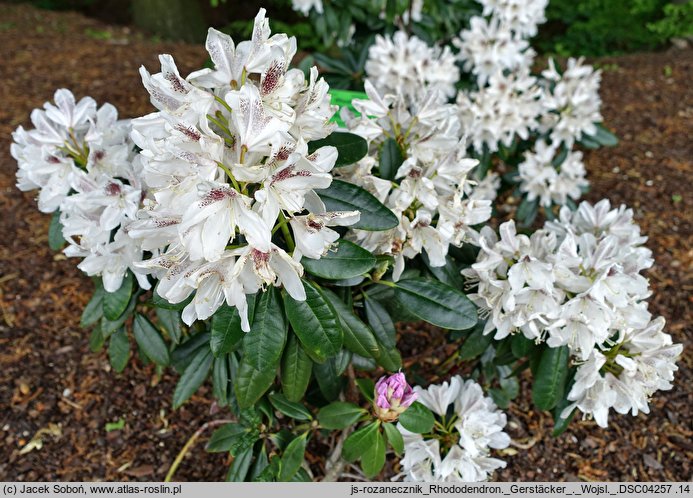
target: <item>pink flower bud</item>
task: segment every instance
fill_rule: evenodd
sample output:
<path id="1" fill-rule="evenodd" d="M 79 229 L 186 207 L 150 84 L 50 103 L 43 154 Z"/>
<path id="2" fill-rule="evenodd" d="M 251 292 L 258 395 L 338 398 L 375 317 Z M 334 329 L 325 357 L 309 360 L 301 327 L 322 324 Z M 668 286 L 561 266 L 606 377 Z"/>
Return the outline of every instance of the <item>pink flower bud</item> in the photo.
<path id="1" fill-rule="evenodd" d="M 382 420 L 386 422 L 393 422 L 417 399 L 417 395 L 407 383 L 404 374 L 400 372 L 389 376 L 384 376 L 379 379 L 375 386 L 374 413 Z"/>

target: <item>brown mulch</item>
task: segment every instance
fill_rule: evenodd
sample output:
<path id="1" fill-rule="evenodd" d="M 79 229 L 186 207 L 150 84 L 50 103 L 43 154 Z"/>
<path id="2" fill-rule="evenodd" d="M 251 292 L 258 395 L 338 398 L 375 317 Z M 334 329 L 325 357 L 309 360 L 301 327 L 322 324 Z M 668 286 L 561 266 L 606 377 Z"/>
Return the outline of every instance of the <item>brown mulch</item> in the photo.
<path id="1" fill-rule="evenodd" d="M 173 53 L 183 75 L 201 65 L 207 56 L 202 46 L 155 42 L 125 27 L 111 27 L 72 13 L 56 13 L 0 3 L 0 201 L 0 329 L 0 480 L 162 480 L 180 448 L 203 423 L 224 416 L 213 412 L 210 388 L 202 388 L 191 401 L 175 412 L 169 405 L 176 379 L 169 374 L 157 379 L 152 368 L 132 360 L 123 374 L 112 373 L 105 353 L 93 354 L 88 349 L 88 335 L 77 322 L 92 289 L 91 281 L 61 255 L 53 253 L 47 246 L 48 216 L 37 211 L 33 193 L 22 194 L 14 187 L 16 165 L 9 154 L 10 132 L 20 124 L 28 125 L 28 113 L 51 98 L 56 87 L 68 87 L 78 96 L 91 95 L 99 102 L 112 102 L 124 118 L 152 111 L 136 70 L 142 64 L 156 70 L 158 53 Z M 608 431 L 589 421 L 578 421 L 560 438 L 551 438 L 551 416 L 533 409 L 525 381 L 522 394 L 509 410 L 509 431 L 516 444 L 504 457 L 509 466 L 495 477 L 501 480 L 690 480 L 693 449 L 691 322 L 692 209 L 691 184 L 693 149 L 691 145 L 693 50 L 652 53 L 599 60 L 605 69 L 602 88 L 604 121 L 622 138 L 619 146 L 585 154 L 593 190 L 586 197 L 593 202 L 608 195 L 614 205 L 625 203 L 633 208 L 657 263 L 648 273 L 653 290 L 650 311 L 667 319 L 669 333 L 686 347 L 673 390 L 653 397 L 650 414 L 635 417 L 612 415 Z M 224 455 L 206 453 L 200 441 L 181 465 L 175 477 L 186 480 L 223 480 L 227 461 Z M 450 352 L 436 332 L 409 329 L 408 349 L 422 362 L 438 361 Z M 20 454 L 20 450 L 40 431 L 42 447 Z M 107 431 L 106 424 L 124 421 L 124 429 Z"/>

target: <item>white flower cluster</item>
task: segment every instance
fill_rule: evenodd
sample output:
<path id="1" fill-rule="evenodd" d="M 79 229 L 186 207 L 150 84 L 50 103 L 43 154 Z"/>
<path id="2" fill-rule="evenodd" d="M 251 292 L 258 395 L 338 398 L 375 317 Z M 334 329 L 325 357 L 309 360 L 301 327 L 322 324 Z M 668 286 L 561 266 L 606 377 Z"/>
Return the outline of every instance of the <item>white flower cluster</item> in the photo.
<path id="1" fill-rule="evenodd" d="M 312 68 L 308 82 L 301 70 L 287 68 L 296 51 L 296 40 L 283 34 L 272 35 L 263 8 L 256 17 L 251 40 L 236 44 L 229 36 L 210 28 L 206 45 L 215 68 L 196 71 L 182 79 L 171 56 L 161 55 L 162 72 L 151 75 L 142 67 L 142 79 L 158 112 L 133 121 L 133 139 L 141 151 L 144 177 L 151 190 L 152 199 L 140 214 L 141 219 L 128 227 L 129 236 L 143 240 L 144 247 L 156 255 L 140 265 L 159 279 L 158 294 L 175 304 L 196 293 L 181 315 L 186 323 L 210 317 L 224 301 L 239 310 L 244 331 L 249 329 L 246 297 L 269 285 L 282 285 L 294 299 L 305 300 L 300 257 L 321 258 L 339 235 L 327 226 L 352 224 L 358 220 L 359 212 L 328 212 L 314 190 L 329 187 L 338 150 L 328 145 L 309 154 L 307 142 L 328 136 L 334 128 L 328 122 L 335 110 L 330 104 L 327 84 L 317 77 L 317 68 Z M 278 238 L 281 229 L 283 244 Z"/>
<path id="2" fill-rule="evenodd" d="M 570 58 L 566 69 L 563 74 L 559 73 L 553 60 L 549 59 L 549 68 L 543 72 L 545 91 L 542 97 L 542 104 L 546 112 L 542 117 L 542 131 L 550 131 L 550 136 L 552 143 L 557 145 L 563 142 L 569 148 L 584 135 L 593 135 L 597 133 L 597 129 L 594 123 L 603 121 L 600 112 L 601 100 L 599 94 L 599 90 L 601 79 L 601 71 L 595 71 L 592 66 L 583 64 L 583 60 Z"/>
<path id="3" fill-rule="evenodd" d="M 457 104 L 461 119 L 469 133 L 471 142 L 478 153 L 497 151 L 501 144 L 509 148 L 517 136 L 526 141 L 539 125 L 538 118 L 542 111 L 540 100 L 542 93 L 535 77 L 530 75 L 528 67 L 506 75 L 499 72 L 490 77 L 488 85 L 477 91 L 468 93 L 460 92 L 457 97 Z"/>
<path id="4" fill-rule="evenodd" d="M 78 267 L 90 276 L 102 276 L 104 288 L 111 293 L 118 289 L 127 270 L 134 270 L 134 263 L 142 259 L 142 251 L 138 243 L 128 238 L 123 229 L 135 216 L 146 193 L 140 177 L 139 161 L 134 161 L 134 144 L 129 140 L 130 120 L 117 120 L 117 111 L 111 104 L 105 104 L 99 109 L 92 98 L 86 97 L 77 102 L 70 90 L 60 89 L 54 94 L 55 105 L 46 102 L 43 109 L 35 109 L 30 116 L 35 128 L 28 131 L 20 127 L 14 132 L 11 153 L 18 163 L 17 186 L 23 191 L 39 189 L 38 204 L 40 210 L 47 213 L 59 210 L 63 236 L 70 243 L 64 251 L 67 256 L 84 258 Z M 141 288 L 150 288 L 145 275 L 137 275 Z"/>
<path id="5" fill-rule="evenodd" d="M 510 438 L 503 430 L 506 424 L 506 415 L 498 409 L 490 397 L 485 397 L 480 386 L 472 380 L 463 381 L 459 375 L 439 385 L 431 385 L 426 390 L 418 386 L 414 388 L 420 402 L 438 416 L 441 429 L 436 425 L 433 435 L 440 437 L 428 438 L 424 435 L 409 432 L 399 423 L 398 428 L 402 434 L 405 443 L 404 454 L 400 462 L 402 466 L 402 473 L 396 477 L 406 481 L 451 482 L 475 482 L 487 480 L 496 469 L 505 467 L 505 461 L 489 456 L 491 449 L 504 449 L 510 444 Z M 452 404 L 452 415 L 447 411 Z"/>
<path id="6" fill-rule="evenodd" d="M 422 93 L 434 90 L 440 91 L 440 97 L 446 100 L 454 96 L 456 92 L 455 86 L 460 76 L 455 57 L 449 47 L 429 47 L 425 42 L 414 36 L 408 36 L 404 31 L 398 31 L 391 37 L 376 35 L 375 42 L 369 49 L 368 58 L 365 65 L 366 74 L 371 83 L 382 93 L 405 94 L 410 101 L 421 97 Z"/>
<path id="7" fill-rule="evenodd" d="M 529 202 L 539 199 L 540 204 L 548 208 L 552 204 L 565 205 L 569 199 L 576 201 L 581 197 L 583 189 L 587 187 L 586 172 L 582 159 L 582 153 L 578 151 L 569 151 L 557 169 L 553 165 L 556 149 L 540 139 L 535 145 L 535 152 L 527 152 L 524 161 L 518 165 L 518 172 L 521 180 L 520 190 L 526 194 Z"/>
<path id="8" fill-rule="evenodd" d="M 495 17 L 514 34 L 519 37 L 528 38 L 536 35 L 538 25 L 546 22 L 545 11 L 548 4 L 548 0 L 477 0 L 483 7 L 482 15 Z"/>
<path id="9" fill-rule="evenodd" d="M 394 212 L 400 219 L 399 226 L 388 231 L 374 232 L 351 230 L 349 236 L 365 248 L 376 254 L 389 254 L 395 258 L 394 279 L 398 279 L 404 269 L 405 258 L 413 258 L 425 250 L 432 267 L 444 266 L 450 243 L 459 246 L 464 242 L 474 241 L 478 235 L 471 227 L 489 219 L 491 215 L 491 200 L 471 196 L 473 182 L 466 177 L 479 162 L 464 156 L 466 148 L 454 105 L 441 103 L 438 91 L 432 89 L 423 97 L 408 103 L 405 96 L 388 94 L 383 97 L 368 80 L 365 89 L 370 100 L 354 100 L 353 105 L 362 115 L 357 119 L 343 112 L 349 130 L 369 140 L 370 154 L 350 168 L 340 168 L 340 173 L 347 180 L 363 187 Z M 389 138 L 396 143 L 404 162 L 390 177 L 380 169 L 385 143 Z"/>
<path id="10" fill-rule="evenodd" d="M 612 407 L 620 413 L 646 411 L 648 398 L 656 390 L 670 388 L 676 366 L 674 362 L 681 350 L 681 345 L 673 345 L 670 336 L 662 332 L 663 318 L 652 321 L 645 299 L 650 295 L 648 281 L 639 273 L 652 265 L 651 252 L 642 245 L 646 240 L 633 220 L 633 212 L 623 206 L 612 211 L 607 199 L 593 205 L 583 201 L 575 213 L 564 206 L 557 221 L 549 222 L 530 237 L 516 233 L 514 221 L 503 223 L 500 228 L 500 241 L 489 227 L 482 228 L 480 241 L 481 251 L 475 264 L 462 272 L 469 281 L 478 283 L 477 293 L 469 295 L 487 318 L 484 334 L 495 331 L 495 339 L 502 339 L 512 333 L 520 333 L 537 342 L 545 341 L 549 347 L 568 346 L 578 369 L 574 386 L 567 397 L 575 403 L 563 415 L 568 415 L 574 407 L 593 416 L 601 426 L 606 426 L 608 409 Z"/>
<path id="11" fill-rule="evenodd" d="M 306 16 L 309 14 L 311 9 L 315 9 L 316 13 L 321 14 L 323 13 L 323 5 L 321 0 L 291 0 L 292 4 L 292 8 L 295 12 L 299 12 Z"/>

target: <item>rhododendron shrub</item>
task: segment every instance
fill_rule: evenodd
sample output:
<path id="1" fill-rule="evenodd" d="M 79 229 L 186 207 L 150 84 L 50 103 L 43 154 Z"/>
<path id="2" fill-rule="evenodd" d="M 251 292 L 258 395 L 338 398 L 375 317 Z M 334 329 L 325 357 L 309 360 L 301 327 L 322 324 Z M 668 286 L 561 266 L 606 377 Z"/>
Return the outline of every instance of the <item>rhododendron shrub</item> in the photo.
<path id="1" fill-rule="evenodd" d="M 251 39 L 239 42 L 211 28 L 206 43 L 212 66 L 181 76 L 172 55 L 160 55 L 160 69 L 139 71 L 155 111 L 145 116 L 120 121 L 114 108 L 58 89 L 52 102 L 31 114 L 32 129 L 17 128 L 11 151 L 18 164 L 17 187 L 38 192 L 38 209 L 53 215 L 49 231 L 50 246 L 80 260 L 78 267 L 94 279 L 94 293 L 80 318 L 95 352 L 105 347 L 113 370 L 121 372 L 132 358 L 180 375 L 171 401 L 174 409 L 190 400 L 203 383 L 211 382 L 215 417 L 202 428 L 214 427 L 207 450 L 231 454 L 228 480 L 337 480 L 349 464 L 365 478 L 444 481 L 483 481 L 506 465 L 499 452 L 510 444 L 503 410 L 519 392 L 518 374 L 528 367 L 533 373 L 532 398 L 538 408 L 553 411 L 559 433 L 577 411 L 606 427 L 609 412 L 647 412 L 650 396 L 671 386 L 680 349 L 663 330 L 664 321 L 647 312 L 648 283 L 641 273 L 653 262 L 628 208 L 612 209 L 606 201 L 569 210 L 586 185 L 580 152 L 571 148 L 599 136 L 598 73 L 574 60 L 562 75 L 554 64 L 539 77 L 528 72 L 532 53 L 522 38 L 534 34 L 544 6 L 513 18 L 506 2 L 486 2 L 482 15 L 456 43 L 465 50 L 433 48 L 404 32 L 377 38 L 367 60 L 366 94 L 344 110 L 332 105 L 329 85 L 315 69 L 292 69 L 297 40 L 271 31 L 263 9 L 255 18 Z M 438 363 L 437 384 L 425 385 L 431 374 L 402 359 L 395 323 L 407 321 L 439 326 L 458 347 Z M 509 220 L 497 232 L 489 225 L 500 187 L 511 182 L 525 197 L 519 215 L 530 206 L 564 206 L 540 230 L 525 235 Z M 310 441 L 335 445 L 317 473 L 304 458 Z M 470 71 L 477 85 L 470 91 L 456 94 L 460 69 Z M 491 55 L 479 53 L 488 43 L 473 44 L 479 36 L 496 37 L 499 46 Z M 515 178 L 497 170 L 501 161 L 518 167 Z M 167 475 L 171 479 L 188 448 L 186 444 Z M 383 476 L 387 454 L 392 455 L 394 472 Z M 320 3 L 297 3 L 301 10 L 319 9 Z M 470 379 L 451 374 L 465 367 Z"/>

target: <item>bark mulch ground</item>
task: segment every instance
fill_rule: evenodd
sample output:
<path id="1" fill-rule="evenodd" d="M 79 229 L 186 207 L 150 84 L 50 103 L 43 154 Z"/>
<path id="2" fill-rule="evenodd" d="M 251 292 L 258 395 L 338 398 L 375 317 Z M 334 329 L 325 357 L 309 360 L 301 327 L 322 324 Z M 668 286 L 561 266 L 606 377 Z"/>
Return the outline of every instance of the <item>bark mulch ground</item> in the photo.
<path id="1" fill-rule="evenodd" d="M 124 118 L 152 111 L 136 70 L 141 64 L 156 71 L 158 53 L 173 53 L 183 75 L 202 64 L 207 56 L 202 46 L 155 42 L 127 28 L 108 26 L 73 13 L 56 13 L 0 3 L 0 103 L 0 235 L 0 480 L 162 480 L 181 446 L 205 422 L 223 416 L 213 413 L 210 388 L 204 386 L 191 401 L 175 412 L 169 406 L 176 379 L 168 374 L 157 380 L 152 369 L 133 360 L 123 374 L 112 373 L 106 355 L 89 352 L 87 333 L 79 328 L 79 317 L 92 289 L 91 281 L 63 256 L 52 252 L 47 245 L 48 216 L 37 211 L 33 193 L 22 194 L 14 187 L 16 165 L 9 154 L 10 132 L 21 124 L 27 125 L 29 112 L 52 98 L 55 88 L 68 87 L 79 97 L 90 94 L 99 102 L 113 102 Z M 592 187 L 591 202 L 609 196 L 614 206 L 624 202 L 633 208 L 657 263 L 647 274 L 652 284 L 651 312 L 666 317 L 668 330 L 685 348 L 673 391 L 655 394 L 649 416 L 611 416 L 608 431 L 589 421 L 577 421 L 560 438 L 551 438 L 552 418 L 532 408 L 527 383 L 523 382 L 523 393 L 509 409 L 509 431 L 515 442 L 504 456 L 509 466 L 494 477 L 501 480 L 690 480 L 693 449 L 691 323 L 692 316 L 691 181 L 693 149 L 690 138 L 693 115 L 693 50 L 681 50 L 598 60 L 604 71 L 602 90 L 604 121 L 622 138 L 619 146 L 585 154 Z M 175 477 L 184 480 L 223 480 L 227 456 L 207 454 L 199 441 L 180 467 Z M 408 354 L 431 366 L 446 348 L 440 331 L 408 327 L 401 331 Z M 107 431 L 107 424 L 123 421 L 123 428 Z"/>

